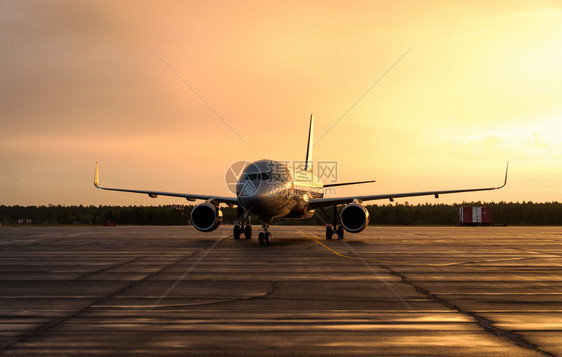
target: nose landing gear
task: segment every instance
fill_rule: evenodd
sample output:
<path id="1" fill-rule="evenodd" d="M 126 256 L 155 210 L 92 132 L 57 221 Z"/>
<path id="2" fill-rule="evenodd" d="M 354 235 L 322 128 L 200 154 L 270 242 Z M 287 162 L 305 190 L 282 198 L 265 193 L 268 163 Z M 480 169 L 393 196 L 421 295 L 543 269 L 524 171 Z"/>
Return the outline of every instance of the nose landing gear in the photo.
<path id="1" fill-rule="evenodd" d="M 259 242 L 261 245 L 265 244 L 269 245 L 271 242 L 271 234 L 272 233 L 268 232 L 269 225 L 266 221 L 262 226 L 263 230 L 263 232 L 260 232 L 258 236 Z"/>

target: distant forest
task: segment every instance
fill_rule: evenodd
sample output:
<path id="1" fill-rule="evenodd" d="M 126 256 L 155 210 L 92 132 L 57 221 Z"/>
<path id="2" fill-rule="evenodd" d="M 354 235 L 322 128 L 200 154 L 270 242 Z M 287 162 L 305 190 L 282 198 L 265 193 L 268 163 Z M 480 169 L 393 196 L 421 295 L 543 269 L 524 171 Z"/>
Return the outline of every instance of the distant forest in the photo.
<path id="1" fill-rule="evenodd" d="M 110 221 L 120 225 L 188 225 L 192 205 L 178 206 L 50 206 L 0 206 L 0 221 L 1 225 L 22 224 L 83 224 L 100 225 Z M 456 225 L 458 221 L 459 206 L 481 206 L 490 207 L 492 222 L 496 224 L 517 225 L 562 225 L 562 203 L 555 202 L 545 203 L 524 202 L 520 203 L 489 203 L 473 202 L 460 205 L 430 204 L 416 205 L 402 204 L 370 205 L 366 206 L 370 214 L 370 225 Z M 317 213 L 313 218 L 305 220 L 278 220 L 276 224 L 320 225 L 324 223 L 321 215 Z M 224 216 L 223 224 L 232 224 L 236 218 L 236 208 L 224 207 L 222 211 Z M 261 224 L 257 217 L 252 217 L 252 224 Z"/>

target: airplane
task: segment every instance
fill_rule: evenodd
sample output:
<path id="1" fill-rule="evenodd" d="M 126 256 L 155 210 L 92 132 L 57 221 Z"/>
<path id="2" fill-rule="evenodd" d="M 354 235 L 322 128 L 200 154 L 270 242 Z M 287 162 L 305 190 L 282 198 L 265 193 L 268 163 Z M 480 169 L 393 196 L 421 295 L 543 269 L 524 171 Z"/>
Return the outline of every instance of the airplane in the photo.
<path id="1" fill-rule="evenodd" d="M 215 195 L 205 195 L 103 187 L 99 183 L 99 165 L 96 161 L 94 184 L 96 188 L 104 190 L 146 194 L 153 199 L 161 196 L 182 197 L 189 201 L 204 200 L 191 210 L 191 223 L 200 232 L 209 232 L 214 230 L 221 224 L 223 216 L 220 205 L 237 206 L 237 221 L 233 229 L 234 239 L 240 239 L 242 234 L 249 240 L 252 235 L 252 227 L 249 221 L 250 214 L 258 216 L 263 223 L 262 227 L 263 231 L 258 234 L 259 244 L 270 244 L 271 240 L 269 225 L 276 219 L 304 219 L 312 217 L 317 209 L 330 222 L 326 226 L 326 239 L 331 239 L 335 233 L 342 240 L 344 236 L 344 230 L 351 233 L 358 233 L 363 231 L 369 223 L 369 214 L 362 202 L 387 199 L 392 202 L 397 198 L 432 195 L 436 198 L 443 194 L 495 190 L 503 188 L 507 183 L 509 162 L 507 162 L 503 186 L 495 187 L 462 189 L 368 195 L 358 195 L 342 197 L 324 197 L 324 188 L 375 182 L 374 180 L 340 183 L 324 184 L 312 170 L 313 126 L 313 115 L 310 118 L 306 158 L 302 165 L 291 166 L 287 162 L 264 159 L 248 164 L 242 171 L 236 185 L 236 197 L 227 197 Z M 332 208 L 333 212 L 329 216 L 327 209 Z M 343 206 L 338 217 L 338 206 Z"/>

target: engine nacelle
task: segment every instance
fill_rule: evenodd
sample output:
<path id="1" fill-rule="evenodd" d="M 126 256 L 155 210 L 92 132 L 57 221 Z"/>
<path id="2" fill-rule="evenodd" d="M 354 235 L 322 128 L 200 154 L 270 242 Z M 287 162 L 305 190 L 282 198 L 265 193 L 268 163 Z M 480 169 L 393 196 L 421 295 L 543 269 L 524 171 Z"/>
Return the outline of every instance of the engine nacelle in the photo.
<path id="1" fill-rule="evenodd" d="M 214 230 L 221 224 L 223 217 L 222 211 L 217 207 L 210 203 L 206 202 L 198 205 L 193 208 L 191 212 L 191 221 L 193 226 L 198 230 L 204 232 L 209 232 Z"/>
<path id="2" fill-rule="evenodd" d="M 367 226 L 369 222 L 369 214 L 366 208 L 360 204 L 356 203 L 352 203 L 347 205 L 341 210 L 340 217 L 342 225 L 347 232 L 354 233 L 358 233 L 364 230 Z"/>

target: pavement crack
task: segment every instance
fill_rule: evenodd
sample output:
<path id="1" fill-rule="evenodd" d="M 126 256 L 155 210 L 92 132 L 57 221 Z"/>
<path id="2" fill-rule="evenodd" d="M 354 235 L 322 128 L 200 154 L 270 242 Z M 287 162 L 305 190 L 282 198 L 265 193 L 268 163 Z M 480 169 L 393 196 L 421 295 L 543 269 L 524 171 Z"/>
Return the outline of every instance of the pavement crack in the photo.
<path id="1" fill-rule="evenodd" d="M 471 318 L 482 328 L 486 331 L 496 336 L 507 340 L 520 347 L 536 352 L 545 356 L 556 356 L 553 354 L 541 349 L 535 344 L 529 342 L 519 335 L 511 331 L 500 328 L 495 325 L 496 322 L 471 311 L 467 311 L 445 299 L 444 299 L 417 285 L 408 279 L 404 274 L 400 273 L 385 265 L 379 265 L 379 267 L 388 271 L 393 275 L 399 277 L 403 283 L 411 286 L 418 292 L 424 295 L 430 299 L 454 311 Z"/>
<path id="2" fill-rule="evenodd" d="M 269 298 L 274 292 L 277 289 L 278 281 L 271 281 L 270 287 L 269 287 L 268 291 L 267 291 L 260 295 L 245 297 L 236 298 L 229 301 L 217 302 L 216 303 L 232 302 L 252 300 L 265 299 Z"/>
<path id="3" fill-rule="evenodd" d="M 153 308 L 155 309 L 164 309 L 172 307 L 182 307 L 203 306 L 216 305 L 220 304 L 236 302 L 253 300 L 266 299 L 271 296 L 277 287 L 277 281 L 272 281 L 268 291 L 267 291 L 260 295 L 253 296 L 241 297 L 226 299 L 218 301 L 214 301 L 198 303 L 191 304 L 169 305 L 160 305 Z"/>
<path id="4" fill-rule="evenodd" d="M 508 262 L 519 261 L 536 259 L 536 257 L 519 257 L 515 258 L 511 258 L 495 259 L 481 260 L 477 260 L 471 261 L 446 264 L 443 266 L 466 266 L 483 263 L 491 263 L 504 262 Z"/>
<path id="5" fill-rule="evenodd" d="M 137 258 L 124 262 L 112 265 L 93 272 L 89 272 L 82 275 L 72 280 L 75 281 L 80 280 L 93 275 L 107 271 L 114 268 L 132 263 L 140 259 L 141 259 L 141 257 L 137 257 Z"/>
<path id="6" fill-rule="evenodd" d="M 258 298 L 262 299 L 267 298 L 272 295 L 275 290 L 276 290 L 278 283 L 278 281 L 272 281 L 270 287 L 268 291 L 262 295 L 261 296 L 253 297 L 254 299 Z"/>

